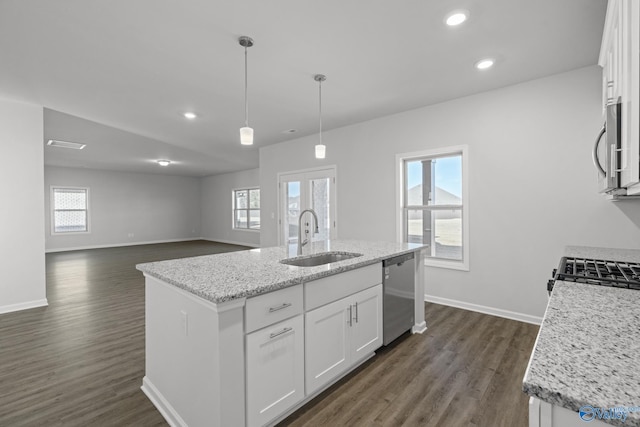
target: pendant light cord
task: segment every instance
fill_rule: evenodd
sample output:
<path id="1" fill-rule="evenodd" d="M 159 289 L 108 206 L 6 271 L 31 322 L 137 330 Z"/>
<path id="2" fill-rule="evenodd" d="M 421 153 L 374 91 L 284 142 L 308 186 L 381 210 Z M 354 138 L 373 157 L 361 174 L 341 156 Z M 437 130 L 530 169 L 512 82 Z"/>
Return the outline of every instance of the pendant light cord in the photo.
<path id="1" fill-rule="evenodd" d="M 321 86 L 322 84 L 322 80 L 319 80 L 319 137 L 320 145 L 322 145 L 322 90 Z"/>
<path id="2" fill-rule="evenodd" d="M 248 77 L 247 56 L 247 46 L 245 46 L 245 78 L 245 126 L 248 127 L 248 118 L 249 114 L 248 103 Z"/>

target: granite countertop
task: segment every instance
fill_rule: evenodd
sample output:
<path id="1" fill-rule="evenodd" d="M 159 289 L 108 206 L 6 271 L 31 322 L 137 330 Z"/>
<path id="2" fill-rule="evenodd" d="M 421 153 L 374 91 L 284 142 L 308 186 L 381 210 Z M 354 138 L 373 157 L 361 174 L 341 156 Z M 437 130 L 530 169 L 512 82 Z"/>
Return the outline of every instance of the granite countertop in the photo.
<path id="1" fill-rule="evenodd" d="M 358 253 L 362 256 L 334 263 L 311 267 L 299 267 L 281 264 L 279 260 L 296 257 L 297 245 L 263 248 L 227 253 L 139 264 L 135 267 L 146 274 L 183 289 L 214 303 L 221 303 L 240 298 L 253 296 L 324 277 L 372 264 L 393 256 L 420 250 L 425 245 L 419 244 L 339 240 L 314 242 L 303 248 L 303 256 L 329 251 Z"/>
<path id="2" fill-rule="evenodd" d="M 584 405 L 605 409 L 617 407 L 640 407 L 640 370 L 638 364 L 640 360 L 640 291 L 570 282 L 556 281 L 523 382 L 523 391 L 542 400 L 577 412 Z M 601 259 L 630 262 L 640 262 L 640 250 L 624 250 L 571 246 L 566 248 L 565 255 L 582 258 Z M 640 426 L 640 411 L 628 412 L 626 420 L 601 420 L 614 425 L 627 426 Z"/>

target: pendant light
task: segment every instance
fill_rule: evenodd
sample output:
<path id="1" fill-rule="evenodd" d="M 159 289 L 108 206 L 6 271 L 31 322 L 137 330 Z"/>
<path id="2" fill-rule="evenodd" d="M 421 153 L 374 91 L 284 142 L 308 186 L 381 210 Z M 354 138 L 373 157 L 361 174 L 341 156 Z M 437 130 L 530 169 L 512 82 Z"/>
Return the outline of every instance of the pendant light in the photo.
<path id="1" fill-rule="evenodd" d="M 322 142 L 322 82 L 326 80 L 326 76 L 321 74 L 314 75 L 314 80 L 319 83 L 319 144 L 315 145 L 315 159 L 324 159 L 326 154 L 326 146 Z"/>
<path id="2" fill-rule="evenodd" d="M 245 63 L 245 126 L 240 129 L 240 141 L 242 145 L 253 145 L 253 128 L 249 127 L 248 120 L 248 99 L 247 80 L 248 82 L 247 74 L 248 76 L 247 67 L 247 48 L 253 46 L 253 39 L 247 36 L 243 36 L 239 38 L 239 44 L 244 47 Z"/>

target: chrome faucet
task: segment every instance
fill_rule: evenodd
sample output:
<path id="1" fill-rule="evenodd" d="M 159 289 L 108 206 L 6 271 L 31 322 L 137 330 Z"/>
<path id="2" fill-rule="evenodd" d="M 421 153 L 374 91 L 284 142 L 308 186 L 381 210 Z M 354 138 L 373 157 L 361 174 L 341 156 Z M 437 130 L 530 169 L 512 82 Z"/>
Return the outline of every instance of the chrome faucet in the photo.
<path id="1" fill-rule="evenodd" d="M 302 247 L 309 242 L 308 238 L 302 241 L 302 228 L 301 224 L 303 215 L 307 212 L 309 212 L 313 215 L 315 223 L 315 229 L 314 231 L 316 234 L 319 233 L 318 222 L 318 218 L 316 212 L 312 209 L 305 209 L 300 213 L 298 223 L 298 244 L 297 255 L 302 255 Z"/>

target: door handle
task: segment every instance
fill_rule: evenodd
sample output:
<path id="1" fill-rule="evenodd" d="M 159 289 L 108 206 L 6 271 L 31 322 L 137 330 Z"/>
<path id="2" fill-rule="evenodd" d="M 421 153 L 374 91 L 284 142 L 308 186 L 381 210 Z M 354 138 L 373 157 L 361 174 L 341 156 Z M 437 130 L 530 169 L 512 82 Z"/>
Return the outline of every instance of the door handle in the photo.
<path id="1" fill-rule="evenodd" d="M 291 327 L 285 327 L 285 328 L 278 332 L 272 333 L 270 335 L 270 339 L 272 339 L 284 334 L 293 330 L 293 328 Z"/>
<path id="2" fill-rule="evenodd" d="M 602 167 L 598 155 L 598 150 L 602 137 L 606 131 L 606 122 L 601 129 L 595 141 L 593 149 L 592 156 L 593 162 L 602 177 L 606 177 L 606 172 Z"/>
<path id="3" fill-rule="evenodd" d="M 356 301 L 355 306 L 355 322 L 358 323 L 358 304 Z"/>

